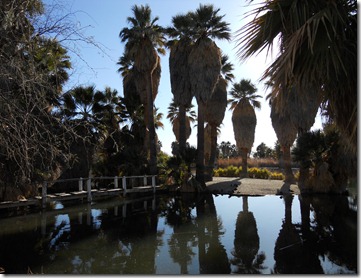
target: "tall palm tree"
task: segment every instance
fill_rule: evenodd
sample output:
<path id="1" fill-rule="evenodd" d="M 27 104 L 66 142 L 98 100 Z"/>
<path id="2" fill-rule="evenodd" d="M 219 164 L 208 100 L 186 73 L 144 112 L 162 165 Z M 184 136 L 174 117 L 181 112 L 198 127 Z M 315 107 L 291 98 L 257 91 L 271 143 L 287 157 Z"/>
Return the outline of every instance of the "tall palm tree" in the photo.
<path id="1" fill-rule="evenodd" d="M 208 169 L 211 174 L 212 172 L 216 158 L 217 142 L 218 129 L 222 122 L 224 118 L 225 113 L 228 102 L 227 101 L 227 88 L 229 81 L 233 80 L 234 76 L 232 73 L 233 68 L 233 64 L 228 61 L 228 56 L 222 53 L 221 62 L 221 66 L 222 64 L 220 75 L 215 89 L 213 93 L 206 103 L 205 116 L 205 121 L 209 124 L 210 128 L 210 146 L 211 144 L 210 152 L 210 156 L 208 162 Z"/>
<path id="2" fill-rule="evenodd" d="M 263 78 L 270 78 L 276 90 L 285 89 L 294 85 L 301 89 L 297 93 L 305 92 L 304 88 L 312 88 L 316 91 L 322 91 L 325 96 L 325 106 L 329 115 L 336 123 L 343 133 L 347 136 L 355 152 L 357 148 L 357 24 L 357 0 L 323 1 L 272 0 L 265 2 L 250 13 L 254 17 L 251 21 L 240 29 L 238 33 L 238 39 L 239 55 L 241 59 L 245 59 L 267 48 L 271 48 L 275 40 L 280 40 L 281 48 L 277 57 L 265 72 Z"/>
<path id="3" fill-rule="evenodd" d="M 229 24 L 223 20 L 224 15 L 218 15 L 220 9 L 215 9 L 213 5 L 204 5 L 200 4 L 196 11 L 191 13 L 193 38 L 196 40 L 188 57 L 189 70 L 192 94 L 195 96 L 198 104 L 198 122 L 197 149 L 196 176 L 198 181 L 204 185 L 204 114 L 206 102 L 212 94 L 217 84 L 219 78 L 219 74 L 221 70 L 221 51 L 211 39 L 230 39 L 230 33 Z"/>
<path id="4" fill-rule="evenodd" d="M 149 133 L 149 168 L 151 174 L 155 174 L 157 170 L 156 166 L 157 164 L 155 132 L 153 112 L 155 87 L 159 86 L 160 71 L 160 59 L 157 52 L 164 54 L 164 45 L 163 28 L 156 24 L 158 17 L 152 18 L 151 10 L 148 5 L 142 6 L 133 5 L 132 10 L 134 17 L 128 17 L 127 20 L 132 28 L 123 28 L 119 35 L 122 42 L 126 42 L 125 49 L 126 55 L 129 55 L 131 60 L 134 61 L 133 70 L 137 90 L 145 104 L 145 115 L 147 130 Z M 154 78 L 154 72 L 159 78 Z"/>
<path id="5" fill-rule="evenodd" d="M 276 103 L 279 102 L 280 95 L 278 95 L 270 99 L 271 111 L 270 118 L 271 116 L 272 125 L 275 132 L 278 140 L 280 144 L 282 152 L 282 158 L 284 162 L 285 182 L 289 183 L 293 183 L 295 180 L 292 170 L 291 165 L 291 154 L 290 150 L 297 136 L 297 128 L 292 121 L 291 110 L 295 109 L 297 108 L 289 105 L 290 104 L 285 104 L 284 108 L 286 107 L 290 109 L 285 110 L 281 113 L 277 107 Z"/>
<path id="6" fill-rule="evenodd" d="M 181 111 L 181 105 L 177 106 L 175 102 L 176 101 L 172 101 L 168 108 L 168 113 L 167 117 L 170 121 L 173 126 L 173 133 L 175 134 L 176 140 L 180 143 L 181 138 L 180 133 L 181 133 L 180 129 L 180 125 Z M 191 102 L 188 106 L 185 106 L 185 111 L 186 115 L 185 120 L 185 128 L 186 126 L 185 134 L 185 138 L 187 141 L 191 134 L 192 129 L 191 128 L 191 123 L 194 123 L 196 119 L 196 114 L 194 110 L 193 111 L 194 106 Z"/>
<path id="7" fill-rule="evenodd" d="M 169 65 L 171 85 L 174 103 L 179 109 L 179 115 L 176 119 L 179 131 L 175 132 L 176 136 L 178 135 L 177 141 L 179 142 L 179 151 L 181 155 L 183 155 L 186 147 L 186 142 L 189 136 L 187 136 L 189 128 L 189 121 L 187 121 L 186 110 L 191 104 L 193 97 L 191 90 L 188 61 L 188 57 L 193 43 L 191 34 L 192 28 L 191 29 L 192 19 L 189 13 L 185 15 L 177 15 L 172 17 L 172 27 L 167 28 L 167 34 L 171 39 L 168 44 L 170 48 Z"/>
<path id="8" fill-rule="evenodd" d="M 301 93 L 296 93 L 297 87 L 293 86 L 287 90 L 277 91 L 273 87 L 273 91 L 266 97 L 270 99 L 271 107 L 271 116 L 272 124 L 283 150 L 283 157 L 285 160 L 285 169 L 286 181 L 293 182 L 294 178 L 291 169 L 291 162 L 290 149 L 297 135 L 300 136 L 310 130 L 315 121 L 315 119 L 317 112 L 322 100 L 321 94 L 311 88 L 309 88 Z M 298 184 L 302 192 L 303 186 L 303 182 L 307 178 L 309 170 L 302 167 L 300 169 L 300 178 Z M 281 127 L 283 123 L 285 127 Z M 269 81 L 267 84 L 270 85 Z"/>
<path id="9" fill-rule="evenodd" d="M 261 97 L 260 95 L 256 95 L 257 88 L 250 82 L 252 81 L 243 79 L 238 83 L 234 83 L 232 88 L 230 92 L 231 98 L 228 102 L 230 103 L 230 110 L 233 110 L 232 117 L 233 129 L 237 147 L 239 152 L 241 152 L 242 162 L 242 168 L 241 177 L 247 177 L 247 161 L 248 153 L 250 152 L 254 142 L 255 131 L 257 120 L 254 108 L 260 109 L 261 105 L 257 99 Z"/>
<path id="10" fill-rule="evenodd" d="M 287 94 L 285 101 L 287 101 L 287 107 L 289 107 L 291 114 L 291 120 L 297 128 L 297 136 L 299 137 L 309 131 L 314 124 L 317 113 L 322 101 L 322 96 L 319 91 L 309 88 L 304 87 L 302 92 L 296 92 L 301 89 L 294 86 L 290 89 L 290 93 Z M 299 176 L 298 181 L 298 186 L 302 192 L 305 186 L 305 182 L 309 176 L 309 168 L 307 167 L 300 166 Z M 279 108 L 283 105 L 275 105 Z"/>

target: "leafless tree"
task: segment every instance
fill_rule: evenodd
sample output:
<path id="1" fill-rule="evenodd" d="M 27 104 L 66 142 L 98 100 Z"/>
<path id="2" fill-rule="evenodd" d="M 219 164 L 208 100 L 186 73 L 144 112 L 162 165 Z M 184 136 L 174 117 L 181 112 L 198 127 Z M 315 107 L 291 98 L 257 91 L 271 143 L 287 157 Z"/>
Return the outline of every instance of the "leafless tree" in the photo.
<path id="1" fill-rule="evenodd" d="M 69 147 L 70 143 L 77 136 L 73 128 L 55 114 L 58 104 L 58 98 L 62 92 L 62 86 L 68 79 L 68 70 L 70 66 L 70 58 L 67 53 L 71 52 L 80 57 L 77 47 L 78 43 L 89 43 L 96 47 L 102 48 L 83 33 L 85 27 L 75 24 L 75 13 L 62 14 L 59 10 L 59 4 L 44 6 L 40 0 L 2 0 L 0 4 L 0 190 L 0 199 L 16 199 L 20 195 L 27 197 L 36 194 L 38 183 L 44 180 L 54 180 L 59 176 L 62 168 L 67 166 L 72 157 Z"/>

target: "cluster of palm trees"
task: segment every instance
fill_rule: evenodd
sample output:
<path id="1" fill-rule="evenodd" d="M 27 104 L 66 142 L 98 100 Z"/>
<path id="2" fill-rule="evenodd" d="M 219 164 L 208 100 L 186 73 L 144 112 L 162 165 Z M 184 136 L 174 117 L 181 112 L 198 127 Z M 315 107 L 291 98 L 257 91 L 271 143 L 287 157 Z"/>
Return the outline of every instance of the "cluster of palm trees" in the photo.
<path id="1" fill-rule="evenodd" d="M 123 28 L 120 33 L 121 40 L 126 43 L 124 54 L 119 60 L 120 72 L 122 72 L 125 98 L 133 98 L 138 96 L 140 100 L 138 103 L 143 105 L 147 137 L 145 148 L 148 152 L 150 172 L 155 174 L 156 168 L 155 134 L 152 119 L 154 107 L 154 100 L 157 94 L 160 76 L 159 54 L 164 54 L 166 45 L 170 50 L 169 65 L 171 86 L 173 101 L 169 108 L 169 117 L 173 125 L 173 130 L 179 145 L 179 156 L 185 155 L 186 142 L 191 132 L 190 124 L 195 120 L 195 114 L 193 110 L 192 99 L 196 99 L 198 107 L 197 120 L 197 156 L 196 160 L 197 174 L 197 180 L 202 184 L 205 178 L 205 163 L 212 169 L 216 158 L 217 136 L 218 130 L 223 120 L 228 103 L 227 96 L 227 84 L 234 79 L 232 72 L 233 66 L 228 60 L 228 56 L 221 52 L 214 40 L 230 40 L 231 36 L 228 22 L 223 21 L 224 15 L 219 15 L 220 9 L 216 9 L 213 5 L 200 5 L 196 10 L 174 16 L 172 20 L 172 26 L 163 28 L 156 24 L 158 17 L 152 18 L 149 5 L 141 6 L 134 5 L 132 9 L 134 16 L 127 18 L 131 28 Z M 240 103 L 249 103 L 249 98 L 256 107 L 260 107 L 259 102 L 252 100 L 260 96 L 254 94 L 256 90 L 255 86 L 248 80 L 242 80 L 242 85 L 234 84 L 232 105 L 232 109 L 237 107 L 234 114 L 242 113 L 244 109 Z M 255 115 L 253 110 L 250 136 L 246 144 L 239 139 L 238 147 L 245 150 L 245 161 L 254 141 Z M 250 127 L 235 119 L 234 125 L 237 130 Z M 169 38 L 167 42 L 165 35 Z"/>
<path id="2" fill-rule="evenodd" d="M 213 5 L 200 5 L 196 10 L 174 16 L 170 27 L 164 28 L 156 24 L 158 17 L 152 18 L 149 6 L 133 6 L 134 17 L 128 17 L 131 28 L 123 28 L 120 33 L 122 42 L 126 42 L 124 54 L 120 61 L 128 60 L 128 67 L 122 69 L 125 97 L 132 91 L 139 95 L 140 101 L 145 108 L 146 137 L 145 146 L 149 153 L 150 172 L 156 173 L 156 158 L 154 122 L 152 116 L 161 72 L 158 54 L 164 54 L 166 45 L 170 50 L 169 65 L 171 86 L 173 97 L 172 107 L 178 109 L 176 117 L 171 116 L 181 155 L 185 152 L 187 138 L 190 134 L 190 122 L 195 118 L 186 114 L 191 108 L 193 97 L 197 102 L 197 181 L 204 182 L 205 163 L 210 166 L 214 165 L 217 135 L 217 131 L 222 122 L 227 104 L 231 103 L 233 114 L 232 119 L 237 147 L 242 155 L 244 176 L 247 170 L 247 157 L 253 144 L 255 127 L 257 122 L 254 108 L 260 108 L 259 95 L 254 94 L 258 91 L 249 79 L 234 84 L 230 92 L 232 99 L 227 102 L 227 85 L 234 77 L 231 72 L 233 67 L 215 43 L 215 40 L 231 40 L 229 25 Z M 319 107 L 323 108 L 324 113 L 348 137 L 351 148 L 356 150 L 357 114 L 356 96 L 357 86 L 356 70 L 357 46 L 356 40 L 357 12 L 356 1 L 335 1 L 301 2 L 293 0 L 282 1 L 275 0 L 265 2 L 251 12 L 253 19 L 238 31 L 238 54 L 242 60 L 260 52 L 267 47 L 271 48 L 276 37 L 280 40 L 278 56 L 264 74 L 263 79 L 272 90 L 268 97 L 271 107 L 272 124 L 282 147 L 285 164 L 286 181 L 294 181 L 291 166 L 290 149 L 296 138 L 308 131 L 313 124 Z"/>
<path id="3" fill-rule="evenodd" d="M 45 179 L 52 180 L 77 176 L 87 177 L 92 171 L 104 175 L 157 173 L 157 154 L 161 148 L 154 129 L 162 126 L 160 121 L 163 115 L 154 107 L 154 100 L 157 95 L 161 72 L 159 55 L 164 53 L 167 46 L 170 50 L 170 66 L 173 101 L 174 114 L 169 113 L 169 118 L 174 122 L 174 129 L 182 156 L 190 133 L 190 121 L 195 120 L 196 116 L 192 109 L 192 100 L 195 96 L 198 103 L 198 163 L 197 178 L 202 181 L 204 173 L 204 120 L 209 124 L 211 143 L 207 164 L 214 165 L 217 130 L 222 121 L 227 104 L 227 82 L 233 78 L 231 65 L 212 39 L 230 39 L 228 24 L 223 21 L 223 16 L 218 15 L 219 10 L 210 5 L 202 5 L 194 12 L 174 17 L 172 27 L 163 28 L 156 24 L 158 18 L 152 18 L 150 6 L 133 6 L 134 17 L 127 18 L 131 28 L 123 28 L 120 33 L 121 41 L 126 42 L 124 55 L 119 59 L 119 71 L 122 75 L 124 97 L 120 97 L 117 91 L 110 88 L 98 90 L 93 86 L 80 86 L 63 93 L 63 86 L 69 77 L 67 71 L 71 67 L 70 58 L 65 50 L 57 40 L 34 34 L 34 29 L 23 14 L 17 18 L 11 17 L 11 7 L 7 1 L 4 5 L 4 16 L 9 16 L 9 20 L 24 20 L 23 24 L 25 35 L 2 25 L 3 34 L 1 50 L 1 95 L 2 100 L 0 118 L 2 130 L 0 138 L 2 159 L 9 162 L 0 165 L 0 181 L 13 189 L 26 184 L 18 193 L 28 197 L 29 188 L 36 191 L 37 183 Z M 19 10 L 25 9 L 19 4 Z"/>

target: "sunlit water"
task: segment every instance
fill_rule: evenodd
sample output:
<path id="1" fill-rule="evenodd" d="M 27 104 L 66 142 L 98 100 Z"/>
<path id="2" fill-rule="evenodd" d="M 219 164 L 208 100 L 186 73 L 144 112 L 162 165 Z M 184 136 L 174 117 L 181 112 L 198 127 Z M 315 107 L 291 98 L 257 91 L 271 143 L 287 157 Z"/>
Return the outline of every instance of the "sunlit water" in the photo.
<path id="1" fill-rule="evenodd" d="M 104 201 L 91 204 L 72 205 L 56 203 L 54 211 L 34 213 L 23 216 L 1 218 L 0 243 L 0 266 L 9 274 L 35 273 L 54 274 L 229 274 L 249 274 L 296 273 L 357 274 L 357 201 L 353 198 L 345 196 L 317 196 L 307 197 L 291 196 L 284 198 L 277 196 L 251 197 L 236 197 L 208 195 L 157 196 L 124 206 L 121 200 Z"/>

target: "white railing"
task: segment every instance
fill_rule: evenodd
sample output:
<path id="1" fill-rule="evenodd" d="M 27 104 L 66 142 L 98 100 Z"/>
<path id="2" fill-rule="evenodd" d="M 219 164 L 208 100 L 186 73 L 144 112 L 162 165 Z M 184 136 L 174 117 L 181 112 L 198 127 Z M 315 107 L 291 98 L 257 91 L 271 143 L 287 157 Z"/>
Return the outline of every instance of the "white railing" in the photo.
<path id="1" fill-rule="evenodd" d="M 141 184 L 145 187 L 152 187 L 154 194 L 156 191 L 156 175 L 144 175 L 140 176 L 126 176 L 104 177 L 95 177 L 81 178 L 83 177 L 77 178 L 57 180 L 50 183 L 78 181 L 78 192 L 84 192 L 86 191 L 87 199 L 89 203 L 92 201 L 92 181 L 103 180 L 113 180 L 114 187 L 115 191 L 117 189 L 122 190 L 124 198 L 128 192 L 134 191 L 129 188 L 130 183 L 132 183 L 132 188 L 141 188 L 141 186 L 137 186 L 133 187 L 134 180 L 138 179 L 142 179 L 143 181 Z M 51 182 L 44 181 L 42 188 L 42 207 L 46 208 L 48 183 Z M 119 180 L 121 180 L 122 187 L 119 189 Z M 148 184 L 148 178 L 151 178 L 151 185 Z M 84 188 L 84 182 L 86 186 L 86 190 Z"/>

